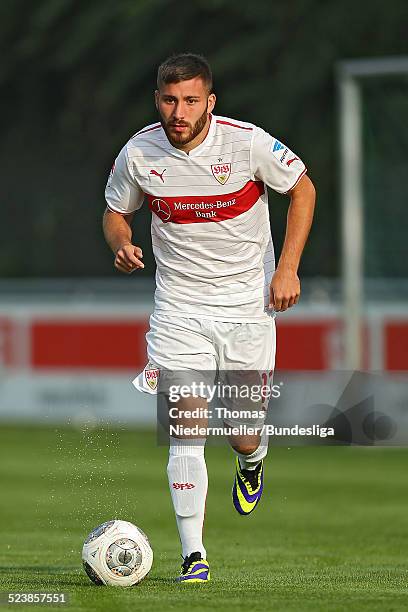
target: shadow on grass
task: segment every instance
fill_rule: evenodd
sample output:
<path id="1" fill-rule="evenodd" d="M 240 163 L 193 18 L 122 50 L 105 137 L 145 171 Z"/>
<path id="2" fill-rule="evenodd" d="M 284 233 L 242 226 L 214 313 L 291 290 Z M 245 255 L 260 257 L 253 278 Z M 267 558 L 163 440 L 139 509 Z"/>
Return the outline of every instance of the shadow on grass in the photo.
<path id="1" fill-rule="evenodd" d="M 157 584 L 164 585 L 162 584 L 169 585 L 175 585 L 180 586 L 176 583 L 174 578 L 154 577 L 147 577 L 146 579 L 146 583 L 153 584 Z"/>
<path id="2" fill-rule="evenodd" d="M 0 575 L 7 575 L 10 581 L 15 583 L 21 580 L 27 588 L 31 586 L 38 588 L 38 582 L 43 580 L 43 584 L 48 586 L 55 585 L 59 587 L 76 587 L 80 586 L 94 588 L 97 586 L 92 584 L 81 570 L 76 566 L 20 566 L 16 567 L 4 566 L 0 566 Z M 149 576 L 146 580 L 145 584 L 150 586 L 177 585 L 174 578 L 153 576 Z M 140 585 L 134 585 L 136 589 Z"/>
<path id="3" fill-rule="evenodd" d="M 20 582 L 23 583 L 25 588 L 32 587 L 38 589 L 38 583 L 42 582 L 44 586 L 49 587 L 53 585 L 60 587 L 79 586 L 87 586 L 87 580 L 85 575 L 82 576 L 77 566 L 20 566 L 16 567 L 4 566 L 0 566 L 0 576 L 7 576 L 10 582 L 16 583 Z"/>

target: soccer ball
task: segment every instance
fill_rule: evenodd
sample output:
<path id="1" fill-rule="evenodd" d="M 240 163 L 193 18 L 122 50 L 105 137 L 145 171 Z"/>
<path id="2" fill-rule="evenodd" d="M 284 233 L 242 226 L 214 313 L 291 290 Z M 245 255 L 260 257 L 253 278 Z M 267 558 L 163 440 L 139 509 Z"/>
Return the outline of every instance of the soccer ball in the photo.
<path id="1" fill-rule="evenodd" d="M 111 520 L 96 527 L 89 535 L 85 541 L 82 552 L 83 566 L 89 578 L 97 585 L 130 586 L 137 584 L 147 575 L 151 568 L 153 560 L 153 553 L 147 537 L 141 530 L 130 522 L 119 520 Z"/>

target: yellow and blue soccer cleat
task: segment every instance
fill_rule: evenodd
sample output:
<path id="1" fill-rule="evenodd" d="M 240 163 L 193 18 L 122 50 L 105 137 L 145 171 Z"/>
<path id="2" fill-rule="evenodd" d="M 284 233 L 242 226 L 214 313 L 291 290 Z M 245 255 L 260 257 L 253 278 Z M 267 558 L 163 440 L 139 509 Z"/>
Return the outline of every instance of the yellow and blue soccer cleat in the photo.
<path id="1" fill-rule="evenodd" d="M 183 562 L 180 576 L 176 578 L 176 582 L 202 583 L 210 581 L 210 571 L 208 561 L 204 559 L 203 560 L 200 552 L 194 552 L 185 558 Z"/>
<path id="2" fill-rule="evenodd" d="M 232 492 L 233 504 L 238 513 L 242 515 L 248 515 L 253 511 L 259 502 L 263 491 L 263 460 L 261 460 L 257 467 L 253 470 L 245 470 L 241 468 L 238 457 L 236 457 L 236 473 Z"/>

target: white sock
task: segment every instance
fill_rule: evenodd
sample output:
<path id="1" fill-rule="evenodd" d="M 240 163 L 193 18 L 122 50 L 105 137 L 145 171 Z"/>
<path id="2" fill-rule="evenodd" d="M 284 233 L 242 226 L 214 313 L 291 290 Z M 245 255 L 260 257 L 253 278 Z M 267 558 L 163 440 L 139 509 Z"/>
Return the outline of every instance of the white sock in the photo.
<path id="1" fill-rule="evenodd" d="M 254 452 L 248 455 L 242 454 L 235 451 L 238 457 L 241 468 L 247 470 L 255 470 L 261 460 L 264 459 L 267 454 L 268 448 L 268 437 L 266 433 L 262 433 L 259 446 Z"/>
<path id="2" fill-rule="evenodd" d="M 182 549 L 182 554 L 184 558 L 194 552 L 199 551 L 204 559 L 206 558 L 206 551 L 203 545 L 202 534 L 208 481 L 207 470 L 204 455 L 205 439 L 198 439 L 190 440 L 170 437 L 169 460 L 167 470 L 171 495 L 175 512 Z"/>

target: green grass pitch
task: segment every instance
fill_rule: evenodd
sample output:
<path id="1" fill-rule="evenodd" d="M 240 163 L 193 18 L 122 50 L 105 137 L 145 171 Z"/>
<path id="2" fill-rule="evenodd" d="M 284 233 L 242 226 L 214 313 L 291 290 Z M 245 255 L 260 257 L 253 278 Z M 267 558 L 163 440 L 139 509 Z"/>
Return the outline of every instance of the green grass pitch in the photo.
<path id="1" fill-rule="evenodd" d="M 177 585 L 172 582 L 180 567 L 180 548 L 166 480 L 167 448 L 157 447 L 154 433 L 107 428 L 84 432 L 69 428 L 32 428 L 2 427 L 0 435 L 1 462 L 0 547 L 0 591 L 67 592 L 71 599 L 69 605 L 48 607 L 49 610 L 186 610 L 311 610 L 406 610 L 408 606 L 407 540 L 408 534 L 408 450 L 335 447 L 272 447 L 267 460 L 265 491 L 261 504 L 253 515 L 243 518 L 234 512 L 230 496 L 234 465 L 232 453 L 227 446 L 210 446 L 207 450 L 209 477 L 205 538 L 212 575 L 211 583 L 203 585 Z M 82 569 L 80 555 L 84 537 L 98 524 L 115 517 L 133 521 L 149 535 L 155 555 L 152 571 L 140 585 L 127 589 L 93 586 Z"/>

